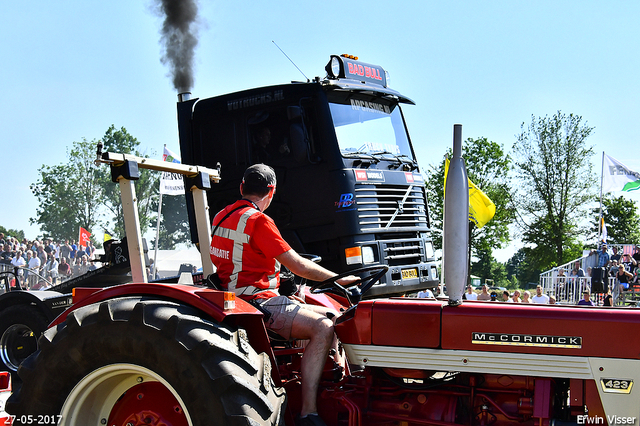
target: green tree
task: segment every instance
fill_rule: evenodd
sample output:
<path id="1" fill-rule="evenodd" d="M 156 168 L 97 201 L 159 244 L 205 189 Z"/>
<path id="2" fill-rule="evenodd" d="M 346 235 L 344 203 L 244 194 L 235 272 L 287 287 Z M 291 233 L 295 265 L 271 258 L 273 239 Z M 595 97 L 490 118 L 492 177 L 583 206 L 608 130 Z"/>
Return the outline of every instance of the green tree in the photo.
<path id="1" fill-rule="evenodd" d="M 602 213 L 607 228 L 608 242 L 616 244 L 638 244 L 640 241 L 640 216 L 638 213 L 637 203 L 622 196 L 618 197 L 608 196 L 603 199 Z M 599 238 L 599 208 L 593 210 L 592 215 L 593 219 L 591 229 L 591 240 L 596 242 Z"/>
<path id="2" fill-rule="evenodd" d="M 112 182 L 109 166 L 94 164 L 97 140 L 89 141 L 83 139 L 79 142 L 74 142 L 68 152 L 68 159 L 66 163 L 52 166 L 44 165 L 39 169 L 39 179 L 29 187 L 38 199 L 38 205 L 35 218 L 30 219 L 31 224 L 38 224 L 45 236 L 60 240 L 77 238 L 78 230 L 80 226 L 95 234 L 97 228 L 106 227 L 113 230 L 113 237 L 121 237 L 125 236 L 119 186 Z M 153 220 L 155 211 L 151 207 L 157 196 L 158 188 L 158 176 L 147 170 L 141 170 L 140 178 L 136 183 L 136 189 L 141 227 L 143 233 L 148 229 Z M 106 151 L 138 155 L 139 142 L 123 128 L 117 131 L 112 124 L 101 140 Z"/>
<path id="3" fill-rule="evenodd" d="M 163 249 L 167 250 L 174 249 L 177 244 L 184 243 L 190 244 L 190 231 L 186 206 L 185 195 L 182 194 L 173 196 L 165 195 L 162 198 L 161 220 L 159 238 L 159 249 Z M 155 202 L 153 208 L 157 210 L 157 202 Z M 155 247 L 155 240 L 152 245 Z"/>
<path id="4" fill-rule="evenodd" d="M 538 282 L 540 273 L 544 271 L 536 263 L 536 256 L 530 247 L 523 247 L 516 252 L 507 262 L 506 267 L 508 276 L 511 282 L 517 281 L 519 287 L 521 287 L 525 284 L 531 282 Z"/>
<path id="5" fill-rule="evenodd" d="M 12 229 L 5 228 L 5 227 L 0 225 L 0 233 L 3 233 L 5 236 L 5 238 L 9 236 L 13 237 L 21 241 L 25 238 L 24 231 L 20 230 Z"/>
<path id="6" fill-rule="evenodd" d="M 479 229 L 471 222 L 470 244 L 473 257 L 480 258 L 482 253 L 491 255 L 493 248 L 500 248 L 509 241 L 509 231 L 508 226 L 515 220 L 515 214 L 511 200 L 511 186 L 508 174 L 511 167 L 511 159 L 504 151 L 501 145 L 483 137 L 475 139 L 468 138 L 463 145 L 463 154 L 469 179 L 489 197 L 496 206 L 496 213 L 493 219 Z M 442 234 L 444 195 L 444 160 L 440 165 L 431 168 L 427 173 L 427 184 L 430 214 L 432 221 L 432 236 L 436 249 L 442 248 Z M 447 153 L 451 157 L 451 148 Z"/>
<path id="7" fill-rule="evenodd" d="M 157 205 L 159 174 L 150 170 L 140 169 L 140 178 L 135 183 L 136 194 L 138 202 L 138 208 L 141 230 L 143 235 L 151 226 L 155 226 L 155 220 L 157 208 L 153 210 L 153 204 Z M 101 166 L 98 178 L 101 188 L 102 205 L 110 212 L 112 221 L 110 229 L 114 232 L 114 237 L 121 237 L 125 236 L 124 221 L 119 185 L 112 182 L 109 167 Z M 118 130 L 112 124 L 101 139 L 104 152 L 113 152 L 134 155 L 149 158 L 139 151 L 140 142 L 123 127 Z"/>
<path id="8" fill-rule="evenodd" d="M 533 246 L 527 250 L 528 255 L 535 256 L 530 261 L 543 271 L 556 264 L 563 264 L 576 255 L 577 248 L 581 246 L 580 239 L 586 237 L 588 227 L 579 225 L 579 220 L 587 215 L 587 204 L 594 199 L 594 189 L 596 181 L 590 160 L 593 154 L 593 147 L 587 146 L 586 141 L 593 129 L 582 122 L 582 117 L 571 114 L 565 115 L 559 111 L 551 117 L 532 118 L 531 124 L 527 126 L 523 123 L 513 149 L 519 185 L 519 190 L 515 199 L 519 215 L 518 222 L 523 236 L 522 241 Z"/>
<path id="9" fill-rule="evenodd" d="M 60 240 L 77 238 L 79 227 L 91 230 L 100 224 L 98 210 L 101 203 L 99 195 L 101 191 L 97 177 L 98 171 L 93 162 L 95 155 L 95 141 L 88 141 L 84 138 L 80 141 L 73 142 L 72 147 L 67 150 L 68 163 L 51 166 L 43 165 L 38 171 L 40 177 L 38 181 L 30 186 L 31 191 L 39 200 L 35 218 L 30 218 L 30 224 L 38 224 L 45 236 Z"/>

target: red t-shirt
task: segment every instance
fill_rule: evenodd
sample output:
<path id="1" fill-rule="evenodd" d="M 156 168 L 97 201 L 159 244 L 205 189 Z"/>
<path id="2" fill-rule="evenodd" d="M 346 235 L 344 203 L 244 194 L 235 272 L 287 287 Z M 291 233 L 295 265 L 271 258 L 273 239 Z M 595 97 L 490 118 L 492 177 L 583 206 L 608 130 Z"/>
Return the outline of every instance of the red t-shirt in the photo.
<path id="1" fill-rule="evenodd" d="M 246 200 L 240 200 L 232 205 L 228 206 L 216 215 L 213 221 L 215 232 L 212 238 L 210 254 L 213 263 L 217 269 L 217 273 L 223 284 L 229 291 L 233 291 L 239 296 L 245 299 L 260 298 L 267 298 L 279 295 L 275 290 L 279 285 L 279 273 L 280 263 L 274 258 L 292 249 L 282 237 L 272 219 L 258 210 L 252 203 Z M 228 213 L 238 207 L 224 221 L 220 222 Z"/>

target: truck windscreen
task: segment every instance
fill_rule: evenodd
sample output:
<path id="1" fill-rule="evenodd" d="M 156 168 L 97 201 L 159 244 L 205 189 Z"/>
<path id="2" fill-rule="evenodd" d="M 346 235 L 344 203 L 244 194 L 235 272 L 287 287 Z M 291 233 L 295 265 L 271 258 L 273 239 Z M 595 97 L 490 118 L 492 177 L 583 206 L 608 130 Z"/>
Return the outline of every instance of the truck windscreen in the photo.
<path id="1" fill-rule="evenodd" d="M 329 105 L 340 149 L 343 156 L 351 157 L 361 155 L 383 155 L 402 156 L 414 160 L 400 109 L 397 105 L 369 100 L 363 100 L 351 98 L 342 103 L 329 102 Z"/>

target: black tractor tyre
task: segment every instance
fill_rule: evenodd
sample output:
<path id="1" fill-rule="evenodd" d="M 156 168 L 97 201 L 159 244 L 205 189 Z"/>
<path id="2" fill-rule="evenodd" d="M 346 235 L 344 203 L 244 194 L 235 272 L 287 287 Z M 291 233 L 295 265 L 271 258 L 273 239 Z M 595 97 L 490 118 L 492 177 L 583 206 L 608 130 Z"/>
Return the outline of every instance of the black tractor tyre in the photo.
<path id="1" fill-rule="evenodd" d="M 69 314 L 65 322 L 46 331 L 39 341 L 39 350 L 21 364 L 18 373 L 24 384 L 9 399 L 5 409 L 15 417 L 17 424 L 30 424 L 36 419 L 55 420 L 52 424 L 81 426 L 107 424 L 164 424 L 173 426 L 192 425 L 283 425 L 286 396 L 284 389 L 276 387 L 271 377 L 271 364 L 268 355 L 256 353 L 250 345 L 243 330 L 209 320 L 194 308 L 172 302 L 148 298 L 122 297 L 83 307 Z"/>
<path id="2" fill-rule="evenodd" d="M 3 365 L 2 370 L 11 372 L 13 378 L 17 378 L 16 373 L 21 362 L 37 350 L 37 342 L 39 337 L 46 329 L 49 323 L 45 315 L 40 310 L 30 305 L 23 304 L 6 307 L 0 311 L 0 359 Z"/>

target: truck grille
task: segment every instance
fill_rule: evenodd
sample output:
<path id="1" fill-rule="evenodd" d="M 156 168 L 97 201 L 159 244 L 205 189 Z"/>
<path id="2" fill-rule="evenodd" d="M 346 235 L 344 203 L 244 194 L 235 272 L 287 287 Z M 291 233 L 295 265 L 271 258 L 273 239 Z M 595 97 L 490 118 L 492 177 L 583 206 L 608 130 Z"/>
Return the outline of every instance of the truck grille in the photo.
<path id="1" fill-rule="evenodd" d="M 390 240 L 381 242 L 381 246 L 385 261 L 390 266 L 395 266 L 419 263 L 425 258 L 424 242 L 420 239 L 410 239 L 408 240 Z"/>
<path id="2" fill-rule="evenodd" d="M 380 186 L 376 185 L 356 185 L 355 196 L 360 228 L 363 233 L 394 231 L 428 231 L 428 225 L 425 207 L 426 203 L 423 187 L 418 185 L 405 186 L 395 185 Z"/>

